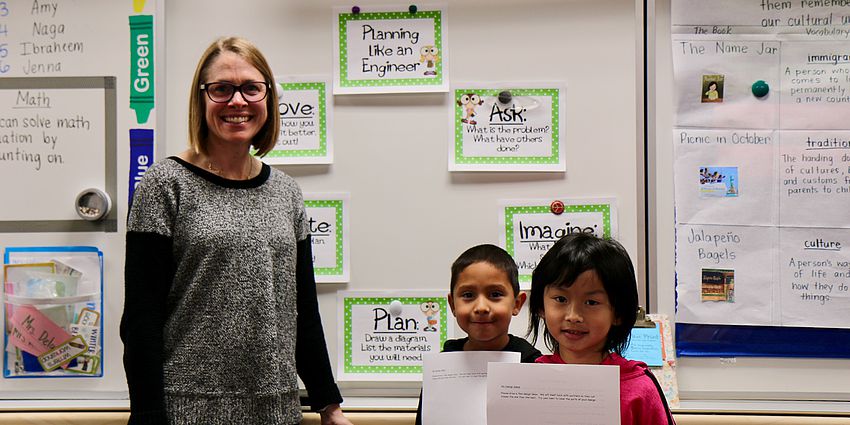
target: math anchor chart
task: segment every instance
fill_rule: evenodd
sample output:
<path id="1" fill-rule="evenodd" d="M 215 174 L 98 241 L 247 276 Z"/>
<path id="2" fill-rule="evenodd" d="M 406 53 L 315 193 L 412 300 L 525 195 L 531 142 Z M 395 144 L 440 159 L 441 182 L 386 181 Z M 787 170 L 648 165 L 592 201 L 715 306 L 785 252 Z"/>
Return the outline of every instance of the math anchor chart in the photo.
<path id="1" fill-rule="evenodd" d="M 677 114 L 672 137 L 675 150 L 676 262 L 678 311 L 676 320 L 681 323 L 797 327 L 850 328 L 850 215 L 850 86 L 850 3 L 812 0 L 796 1 L 673 0 L 672 7 L 672 46 Z"/>
<path id="2" fill-rule="evenodd" d="M 0 178 L 4 183 L 0 188 L 4 206 L 0 211 L 0 232 L 116 232 L 119 216 L 117 209 L 119 182 L 126 182 L 131 197 L 136 184 L 152 161 L 154 134 L 156 128 L 155 97 L 155 43 L 156 2 L 91 0 L 85 1 L 0 1 Z M 74 207 L 76 196 L 93 187 L 108 195 L 114 208 L 99 222 L 83 222 Z M 120 154 L 128 143 L 132 149 L 131 172 L 123 177 L 119 175 L 124 169 Z"/>

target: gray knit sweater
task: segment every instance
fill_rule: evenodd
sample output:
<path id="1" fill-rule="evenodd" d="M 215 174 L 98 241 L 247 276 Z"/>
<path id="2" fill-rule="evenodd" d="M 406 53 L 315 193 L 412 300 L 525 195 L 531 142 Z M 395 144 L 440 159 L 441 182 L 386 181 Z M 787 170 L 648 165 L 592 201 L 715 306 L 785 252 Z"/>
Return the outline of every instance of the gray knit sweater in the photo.
<path id="1" fill-rule="evenodd" d="M 135 194 L 128 220 L 125 309 L 120 332 L 125 344 L 125 365 L 131 397 L 131 423 L 214 424 L 295 424 L 301 420 L 296 373 L 296 363 L 316 408 L 341 400 L 332 376 L 318 312 L 307 225 L 301 191 L 292 178 L 265 165 L 258 177 L 245 181 L 226 180 L 174 157 L 156 163 L 147 171 Z"/>

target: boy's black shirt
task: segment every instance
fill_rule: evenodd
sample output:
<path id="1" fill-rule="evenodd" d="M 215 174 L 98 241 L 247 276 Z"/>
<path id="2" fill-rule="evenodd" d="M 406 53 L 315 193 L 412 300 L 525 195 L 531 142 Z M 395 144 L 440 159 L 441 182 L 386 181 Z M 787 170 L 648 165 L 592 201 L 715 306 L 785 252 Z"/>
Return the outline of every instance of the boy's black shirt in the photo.
<path id="1" fill-rule="evenodd" d="M 521 353 L 521 363 L 534 363 L 537 358 L 543 355 L 541 352 L 527 341 L 525 339 L 509 334 L 509 342 L 501 351 L 517 352 Z M 460 339 L 447 340 L 444 344 L 442 352 L 451 352 L 462 351 L 465 344 L 468 340 L 468 336 Z"/>
<path id="2" fill-rule="evenodd" d="M 509 343 L 500 351 L 519 352 L 521 355 L 521 363 L 534 363 L 536 359 L 543 355 L 542 353 L 527 341 L 525 339 L 509 334 Z M 451 352 L 464 351 L 463 348 L 469 337 L 459 338 L 445 341 L 442 352 Z M 420 395 L 415 424 L 421 425 L 422 401 L 422 396 L 420 392 Z"/>

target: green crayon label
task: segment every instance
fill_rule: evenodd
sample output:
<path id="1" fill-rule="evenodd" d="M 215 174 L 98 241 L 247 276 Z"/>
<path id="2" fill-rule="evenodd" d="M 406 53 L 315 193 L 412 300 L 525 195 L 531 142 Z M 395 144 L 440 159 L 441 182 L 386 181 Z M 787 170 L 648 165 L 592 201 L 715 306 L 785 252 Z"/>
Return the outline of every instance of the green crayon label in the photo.
<path id="1" fill-rule="evenodd" d="M 154 68 L 153 17 L 149 15 L 131 15 L 129 19 L 131 43 L 131 78 L 130 106 L 136 113 L 137 124 L 147 123 L 155 102 L 154 93 Z"/>

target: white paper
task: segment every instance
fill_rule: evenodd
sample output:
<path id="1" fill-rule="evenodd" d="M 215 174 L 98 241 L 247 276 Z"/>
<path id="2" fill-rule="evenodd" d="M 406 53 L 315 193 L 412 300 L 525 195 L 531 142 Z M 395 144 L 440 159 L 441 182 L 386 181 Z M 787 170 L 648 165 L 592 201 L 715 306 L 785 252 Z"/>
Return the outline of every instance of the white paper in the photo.
<path id="1" fill-rule="evenodd" d="M 776 175 L 775 170 L 776 152 L 779 136 L 777 131 L 737 129 L 724 130 L 677 129 L 673 131 L 675 179 L 676 221 L 681 224 L 776 225 L 778 204 L 775 194 Z M 702 188 L 707 185 L 700 176 L 702 168 L 731 168 L 737 170 L 731 181 L 724 180 L 724 184 L 734 187 L 734 191 L 721 196 L 706 196 Z"/>
<path id="2" fill-rule="evenodd" d="M 474 351 L 466 352 L 453 352 L 426 354 L 423 358 L 422 425 L 456 425 L 461 417 L 465 425 L 486 425 L 487 365 L 492 362 L 519 363 L 521 357 L 519 352 Z"/>
<path id="3" fill-rule="evenodd" d="M 847 39 L 839 41 L 786 41 L 781 44 L 782 48 L 780 72 L 781 76 L 781 92 L 780 123 L 782 129 L 845 129 L 849 127 L 846 118 L 850 112 L 850 65 L 846 53 Z"/>
<path id="4" fill-rule="evenodd" d="M 0 179 L 7 183 L 0 186 L 0 194 L 5 205 L 0 211 L 0 221 L 31 221 L 80 220 L 74 209 L 75 198 L 84 188 L 105 188 L 109 178 L 106 174 L 104 158 L 108 153 L 109 135 L 105 132 L 107 115 L 103 101 L 108 96 L 105 88 L 39 88 L 28 90 L 7 86 L 0 88 L 0 100 L 3 129 L 0 139 L 3 148 L 0 152 Z"/>
<path id="5" fill-rule="evenodd" d="M 778 170 L 780 225 L 787 226 L 847 227 L 848 223 L 847 211 L 850 210 L 850 151 L 845 146 L 850 146 L 850 131 L 782 131 Z"/>
<path id="6" fill-rule="evenodd" d="M 850 56 L 845 52 L 850 32 L 845 5 L 828 2 L 744 2 L 733 0 L 675 0 L 671 2 L 672 54 L 677 112 L 673 132 L 675 174 L 677 322 L 712 324 L 847 328 L 850 272 L 843 249 L 850 243 L 850 222 L 846 213 L 850 206 L 850 128 L 846 118 L 850 113 Z M 758 88 L 770 87 L 765 96 Z"/>
<path id="7" fill-rule="evenodd" d="M 782 326 L 794 326 L 848 328 L 847 320 L 850 309 L 850 257 L 845 250 L 850 246 L 850 229 L 785 228 L 780 232 L 781 255 L 777 272 L 781 286 Z"/>
<path id="8" fill-rule="evenodd" d="M 487 390 L 487 425 L 547 424 L 568 425 L 620 425 L 620 407 L 619 366 L 596 365 L 520 364 L 490 363 L 488 367 Z"/>
<path id="9" fill-rule="evenodd" d="M 683 37 L 672 42 L 677 110 L 677 125 L 684 127 L 712 127 L 766 129 L 777 128 L 780 94 L 775 92 L 779 87 L 779 43 L 766 41 L 727 39 L 698 40 Z M 712 75 L 724 76 L 721 84 L 723 91 L 722 101 L 715 103 L 702 102 L 703 78 Z M 764 80 L 771 86 L 771 93 L 760 99 L 752 95 L 750 87 L 756 80 Z"/>
<path id="10" fill-rule="evenodd" d="M 710 37 L 721 35 L 762 34 L 804 34 L 812 36 L 846 39 L 850 36 L 850 32 L 845 25 L 841 2 L 837 2 L 833 5 L 825 1 L 811 2 L 806 1 L 794 2 L 789 1 L 693 0 L 676 0 L 671 2 L 672 34 L 698 34 Z"/>
<path id="11" fill-rule="evenodd" d="M 687 225 L 676 225 L 677 261 L 676 265 L 678 309 L 677 322 L 710 324 L 775 325 L 774 309 L 776 305 L 775 282 L 776 247 L 778 243 L 778 229 L 774 227 Z M 724 301 L 703 300 L 705 275 L 714 270 L 726 271 L 734 276 L 734 296 Z"/>

